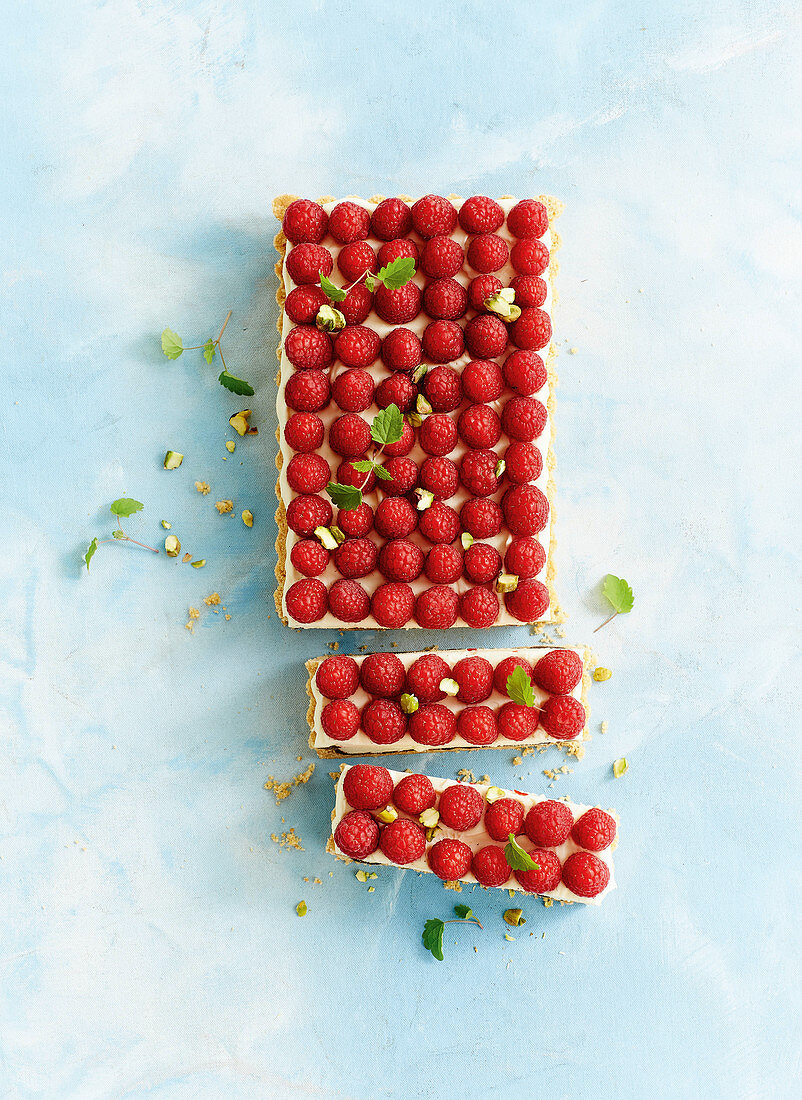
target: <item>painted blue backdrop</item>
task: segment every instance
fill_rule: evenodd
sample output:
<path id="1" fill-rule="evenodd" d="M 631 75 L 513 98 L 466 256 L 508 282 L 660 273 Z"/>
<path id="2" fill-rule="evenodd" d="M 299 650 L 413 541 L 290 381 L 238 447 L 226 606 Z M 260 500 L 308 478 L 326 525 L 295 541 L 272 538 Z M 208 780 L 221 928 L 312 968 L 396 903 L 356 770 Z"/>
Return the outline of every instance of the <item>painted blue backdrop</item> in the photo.
<path id="1" fill-rule="evenodd" d="M 0 191 L 3 213 L 0 633 L 0 1094 L 16 1098 L 488 1097 L 787 1097 L 800 1095 L 799 473 L 800 219 L 800 28 L 794 4 L 773 0 L 460 4 L 223 0 L 8 0 L 4 7 Z M 614 677 L 592 691 L 594 737 L 585 759 L 555 789 L 620 810 L 619 890 L 598 910 L 525 907 L 528 924 L 505 941 L 505 895 L 470 897 L 486 929 L 458 929 L 439 964 L 420 945 L 422 923 L 458 900 L 432 877 L 382 871 L 373 893 L 323 853 L 332 795 L 325 763 L 279 807 L 263 782 L 290 777 L 307 765 L 302 661 L 325 650 L 330 633 L 286 631 L 273 612 L 274 194 L 429 192 L 554 194 L 566 201 L 559 287 L 559 579 L 571 641 L 591 641 Z M 228 365 L 258 385 L 252 404 L 260 432 L 226 457 L 227 417 L 239 407 L 196 352 L 168 364 L 157 337 L 166 324 L 195 344 L 216 333 L 229 307 Z M 127 494 L 146 504 L 126 528 L 147 543 L 162 540 L 161 518 L 207 566 L 201 572 L 124 544 L 101 545 L 88 576 L 80 560 L 89 538 L 112 531 L 109 501 Z M 504 784 L 547 790 L 542 769 L 563 763 L 557 751 L 515 767 L 505 751 L 420 759 L 421 766 L 450 776 L 463 764 Z M 593 638 L 604 612 L 597 585 L 608 570 L 631 580 L 637 606 Z M 253 530 L 213 509 L 222 497 L 254 511 Z M 304 851 L 281 849 L 269 839 L 294 827 Z M 176 473 L 160 468 L 168 446 L 187 455 Z M 523 628 L 492 635 L 500 643 L 527 643 Z M 347 634 L 342 649 L 387 641 Z M 231 619 L 202 604 L 216 590 Z M 615 781 L 610 763 L 624 754 L 631 768 Z M 184 628 L 190 605 L 202 609 L 193 634 Z"/>

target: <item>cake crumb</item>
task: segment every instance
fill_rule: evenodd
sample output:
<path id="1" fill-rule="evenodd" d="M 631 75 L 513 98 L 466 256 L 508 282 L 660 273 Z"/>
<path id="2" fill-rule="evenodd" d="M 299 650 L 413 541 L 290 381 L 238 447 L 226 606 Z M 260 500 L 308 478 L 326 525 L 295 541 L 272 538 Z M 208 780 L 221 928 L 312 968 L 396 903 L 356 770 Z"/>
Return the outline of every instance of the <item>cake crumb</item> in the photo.
<path id="1" fill-rule="evenodd" d="M 333 771 L 328 773 L 330 778 L 336 781 L 339 777 L 340 773 L 335 771 Z"/>
<path id="2" fill-rule="evenodd" d="M 456 776 L 458 781 L 476 783 L 476 778 L 471 770 L 466 768 L 462 768 L 457 771 Z"/>
<path id="3" fill-rule="evenodd" d="M 303 851 L 304 849 L 302 845 L 300 836 L 295 831 L 293 826 L 288 831 L 284 832 L 279 835 L 275 833 L 271 833 L 271 840 L 280 847 L 294 849 Z"/>
<path id="4" fill-rule="evenodd" d="M 197 620 L 200 616 L 200 609 L 190 606 L 188 612 L 189 618 L 193 620 Z"/>
<path id="5" fill-rule="evenodd" d="M 544 907 L 552 907 L 554 903 L 554 899 L 547 897 L 543 897 L 543 903 Z"/>
<path id="6" fill-rule="evenodd" d="M 215 506 L 218 512 L 222 515 L 233 513 L 233 500 L 220 500 L 215 503 Z"/>
<path id="7" fill-rule="evenodd" d="M 278 781 L 271 775 L 264 784 L 264 789 L 273 791 L 275 795 L 277 805 L 289 796 L 293 787 L 307 783 L 311 777 L 315 769 L 315 763 L 312 761 L 306 770 L 293 777 L 291 780 L 282 782 Z"/>
<path id="8" fill-rule="evenodd" d="M 208 606 L 213 607 L 218 607 L 221 603 L 221 598 L 218 592 L 214 592 L 204 598 L 204 603 Z"/>
<path id="9" fill-rule="evenodd" d="M 339 642 L 335 641 L 327 643 L 329 650 L 335 651 L 339 649 Z"/>
<path id="10" fill-rule="evenodd" d="M 444 888 L 448 890 L 452 890 L 456 892 L 462 892 L 463 885 L 459 880 L 451 881 L 446 880 L 443 884 Z"/>
<path id="11" fill-rule="evenodd" d="M 566 631 L 563 627 L 559 626 L 555 628 L 555 634 L 562 639 L 568 635 Z"/>
<path id="12" fill-rule="evenodd" d="M 485 775 L 480 776 L 478 782 L 483 783 L 489 783 L 490 779 L 489 775 L 485 774 Z"/>
<path id="13" fill-rule="evenodd" d="M 203 481 L 195 481 L 195 487 L 197 492 L 203 495 L 208 495 L 210 491 L 210 487 L 209 484 Z"/>
<path id="14" fill-rule="evenodd" d="M 608 731 L 609 725 L 608 727 L 608 722 L 605 720 L 600 723 L 600 731 L 603 735 Z"/>

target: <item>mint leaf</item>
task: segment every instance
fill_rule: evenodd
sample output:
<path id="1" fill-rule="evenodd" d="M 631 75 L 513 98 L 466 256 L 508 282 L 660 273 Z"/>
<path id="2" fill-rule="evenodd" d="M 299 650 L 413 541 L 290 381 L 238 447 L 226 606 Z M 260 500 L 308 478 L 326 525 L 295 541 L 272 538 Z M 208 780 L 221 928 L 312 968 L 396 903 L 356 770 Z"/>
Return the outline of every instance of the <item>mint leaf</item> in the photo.
<path id="1" fill-rule="evenodd" d="M 224 369 L 218 377 L 219 383 L 233 393 L 238 395 L 251 396 L 255 393 L 254 389 L 245 381 L 235 377 Z"/>
<path id="2" fill-rule="evenodd" d="M 455 905 L 454 910 L 455 914 L 462 919 L 468 920 L 473 917 L 472 909 L 465 904 Z"/>
<path id="3" fill-rule="evenodd" d="M 412 279 L 415 273 L 415 263 L 413 257 L 400 257 L 379 270 L 375 277 L 388 289 L 396 289 L 404 286 Z"/>
<path id="4" fill-rule="evenodd" d="M 438 918 L 433 918 L 426 921 L 422 935 L 422 941 L 426 949 L 429 950 L 438 961 L 443 961 L 444 959 L 442 948 L 444 931 L 444 922 Z"/>
<path id="5" fill-rule="evenodd" d="M 374 463 L 370 460 L 365 459 L 352 462 L 352 467 L 359 472 L 366 473 L 370 472 L 374 467 Z"/>
<path id="6" fill-rule="evenodd" d="M 91 541 L 83 559 L 85 563 L 87 570 L 89 569 L 90 562 L 96 551 L 98 546 L 98 540 L 96 536 Z"/>
<path id="7" fill-rule="evenodd" d="M 603 581 L 602 593 L 617 613 L 628 613 L 634 605 L 634 596 L 631 588 L 626 580 L 608 574 Z"/>
<path id="8" fill-rule="evenodd" d="M 211 364 L 216 353 L 216 346 L 214 341 L 210 338 L 209 338 L 203 347 L 203 357 L 208 364 Z"/>
<path id="9" fill-rule="evenodd" d="M 362 500 L 361 490 L 357 487 L 336 483 L 329 483 L 326 487 L 326 491 L 335 505 L 344 510 L 354 510 L 361 504 Z"/>
<path id="10" fill-rule="evenodd" d="M 182 338 L 168 328 L 165 328 L 161 335 L 161 343 L 162 349 L 167 358 L 171 360 L 177 359 L 184 351 Z"/>
<path id="11" fill-rule="evenodd" d="M 382 446 L 400 441 L 403 433 L 403 417 L 397 405 L 391 404 L 374 416 L 371 426 L 371 435 L 373 440 L 377 445 Z"/>
<path id="12" fill-rule="evenodd" d="M 343 301 L 347 296 L 346 291 L 338 287 L 334 284 L 320 271 L 320 285 L 326 295 L 331 301 L 338 302 Z"/>
<path id="13" fill-rule="evenodd" d="M 131 498 L 119 498 L 112 503 L 109 510 L 115 515 L 119 517 L 128 517 L 142 510 L 144 506 L 142 503 Z"/>
<path id="14" fill-rule="evenodd" d="M 516 666 L 507 678 L 506 687 L 507 694 L 514 703 L 528 707 L 532 707 L 536 705 L 534 693 L 530 677 L 521 666 Z"/>
<path id="15" fill-rule="evenodd" d="M 381 480 L 392 480 L 392 474 L 386 470 L 385 466 L 374 464 L 373 469 L 376 476 Z"/>
<path id="16" fill-rule="evenodd" d="M 507 844 L 504 849 L 505 858 L 512 870 L 540 870 L 539 866 L 523 848 L 516 842 L 512 833 L 510 833 Z"/>

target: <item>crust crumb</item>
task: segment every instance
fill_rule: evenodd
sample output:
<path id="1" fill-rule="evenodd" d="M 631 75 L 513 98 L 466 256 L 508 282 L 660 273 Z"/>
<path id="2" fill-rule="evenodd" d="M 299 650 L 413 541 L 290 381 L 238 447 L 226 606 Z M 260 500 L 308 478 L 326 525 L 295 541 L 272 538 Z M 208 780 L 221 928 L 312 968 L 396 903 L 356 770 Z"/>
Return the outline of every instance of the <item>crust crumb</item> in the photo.
<path id="1" fill-rule="evenodd" d="M 462 892 L 463 884 L 459 881 L 448 881 L 448 880 L 443 883 L 444 888 L 448 890 L 452 890 L 456 892 Z"/>
<path id="2" fill-rule="evenodd" d="M 233 513 L 233 500 L 222 500 L 216 502 L 215 506 L 218 512 L 222 515 Z"/>
<path id="3" fill-rule="evenodd" d="M 194 483 L 196 489 L 200 494 L 204 495 L 208 495 L 210 491 L 210 487 L 209 484 L 203 481 L 197 481 Z"/>
<path id="4" fill-rule="evenodd" d="M 294 849 L 303 851 L 304 849 L 299 835 L 295 833 L 294 827 L 291 827 L 288 831 L 284 832 L 279 835 L 275 833 L 271 833 L 271 840 L 280 847 Z"/>
<path id="5" fill-rule="evenodd" d="M 305 770 L 287 781 L 278 781 L 271 775 L 264 784 L 264 789 L 274 791 L 277 805 L 289 796 L 293 788 L 297 786 L 308 782 L 315 770 L 315 764 L 313 761 Z"/>
<path id="6" fill-rule="evenodd" d="M 204 603 L 208 606 L 212 607 L 216 607 L 221 604 L 221 598 L 218 592 L 214 592 L 204 598 Z"/>

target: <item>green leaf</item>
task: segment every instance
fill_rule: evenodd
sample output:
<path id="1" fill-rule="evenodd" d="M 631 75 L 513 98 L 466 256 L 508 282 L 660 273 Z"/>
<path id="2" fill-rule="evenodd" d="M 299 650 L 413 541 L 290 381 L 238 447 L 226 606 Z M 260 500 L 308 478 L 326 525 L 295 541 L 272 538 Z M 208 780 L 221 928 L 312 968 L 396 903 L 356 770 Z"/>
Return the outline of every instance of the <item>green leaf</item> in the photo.
<path id="1" fill-rule="evenodd" d="M 379 270 L 376 277 L 387 289 L 396 289 L 404 286 L 412 279 L 415 273 L 415 263 L 413 257 L 400 257 Z"/>
<path id="2" fill-rule="evenodd" d="M 346 291 L 338 287 L 320 271 L 320 285 L 326 295 L 331 301 L 338 302 L 343 301 L 347 295 Z"/>
<path id="3" fill-rule="evenodd" d="M 472 909 L 466 905 L 461 904 L 455 905 L 454 910 L 455 914 L 462 919 L 466 920 L 473 917 Z"/>
<path id="4" fill-rule="evenodd" d="M 516 666 L 507 678 L 506 691 L 512 701 L 520 705 L 531 707 L 536 705 L 531 679 L 524 669 L 520 666 Z"/>
<path id="5" fill-rule="evenodd" d="M 381 447 L 401 440 L 403 432 L 403 417 L 397 405 L 391 404 L 376 415 L 372 421 L 371 432 L 373 441 Z"/>
<path id="6" fill-rule="evenodd" d="M 335 505 L 344 510 L 354 510 L 361 504 L 362 500 L 361 490 L 357 487 L 335 483 L 329 483 L 326 487 L 326 491 Z"/>
<path id="7" fill-rule="evenodd" d="M 359 460 L 352 463 L 353 468 L 359 472 L 366 473 L 370 472 L 374 467 L 374 463 L 370 460 L 364 459 L 366 460 Z"/>
<path id="8" fill-rule="evenodd" d="M 115 515 L 119 517 L 128 517 L 142 510 L 144 506 L 142 503 L 131 498 L 119 498 L 112 503 L 109 510 Z"/>
<path id="9" fill-rule="evenodd" d="M 444 958 L 442 949 L 444 930 L 444 922 L 438 918 L 433 918 L 426 921 L 422 935 L 422 941 L 426 949 L 429 950 L 438 961 L 443 961 Z"/>
<path id="10" fill-rule="evenodd" d="M 171 360 L 177 359 L 184 351 L 182 338 L 169 328 L 165 328 L 161 335 L 161 343 L 162 349 L 167 358 Z"/>
<path id="11" fill-rule="evenodd" d="M 203 357 L 208 364 L 211 364 L 216 354 L 216 346 L 213 339 L 209 338 L 203 347 Z"/>
<path id="12" fill-rule="evenodd" d="M 85 563 L 87 570 L 89 569 L 90 562 L 96 551 L 98 546 L 98 540 L 96 536 L 90 543 L 83 559 Z"/>
<path id="13" fill-rule="evenodd" d="M 239 395 L 250 396 L 254 395 L 255 391 L 251 385 L 245 381 L 235 377 L 224 369 L 218 377 L 219 383 L 233 393 Z"/>
<path id="14" fill-rule="evenodd" d="M 539 866 L 523 848 L 516 842 L 512 833 L 510 833 L 507 844 L 504 849 L 504 854 L 508 864 L 514 870 L 540 870 Z"/>
<path id="15" fill-rule="evenodd" d="M 631 588 L 626 580 L 607 574 L 603 582 L 602 593 L 617 613 L 628 613 L 634 605 L 634 596 Z"/>
<path id="16" fill-rule="evenodd" d="M 374 472 L 377 477 L 382 480 L 392 480 L 393 475 L 386 470 L 384 466 L 374 464 Z"/>

